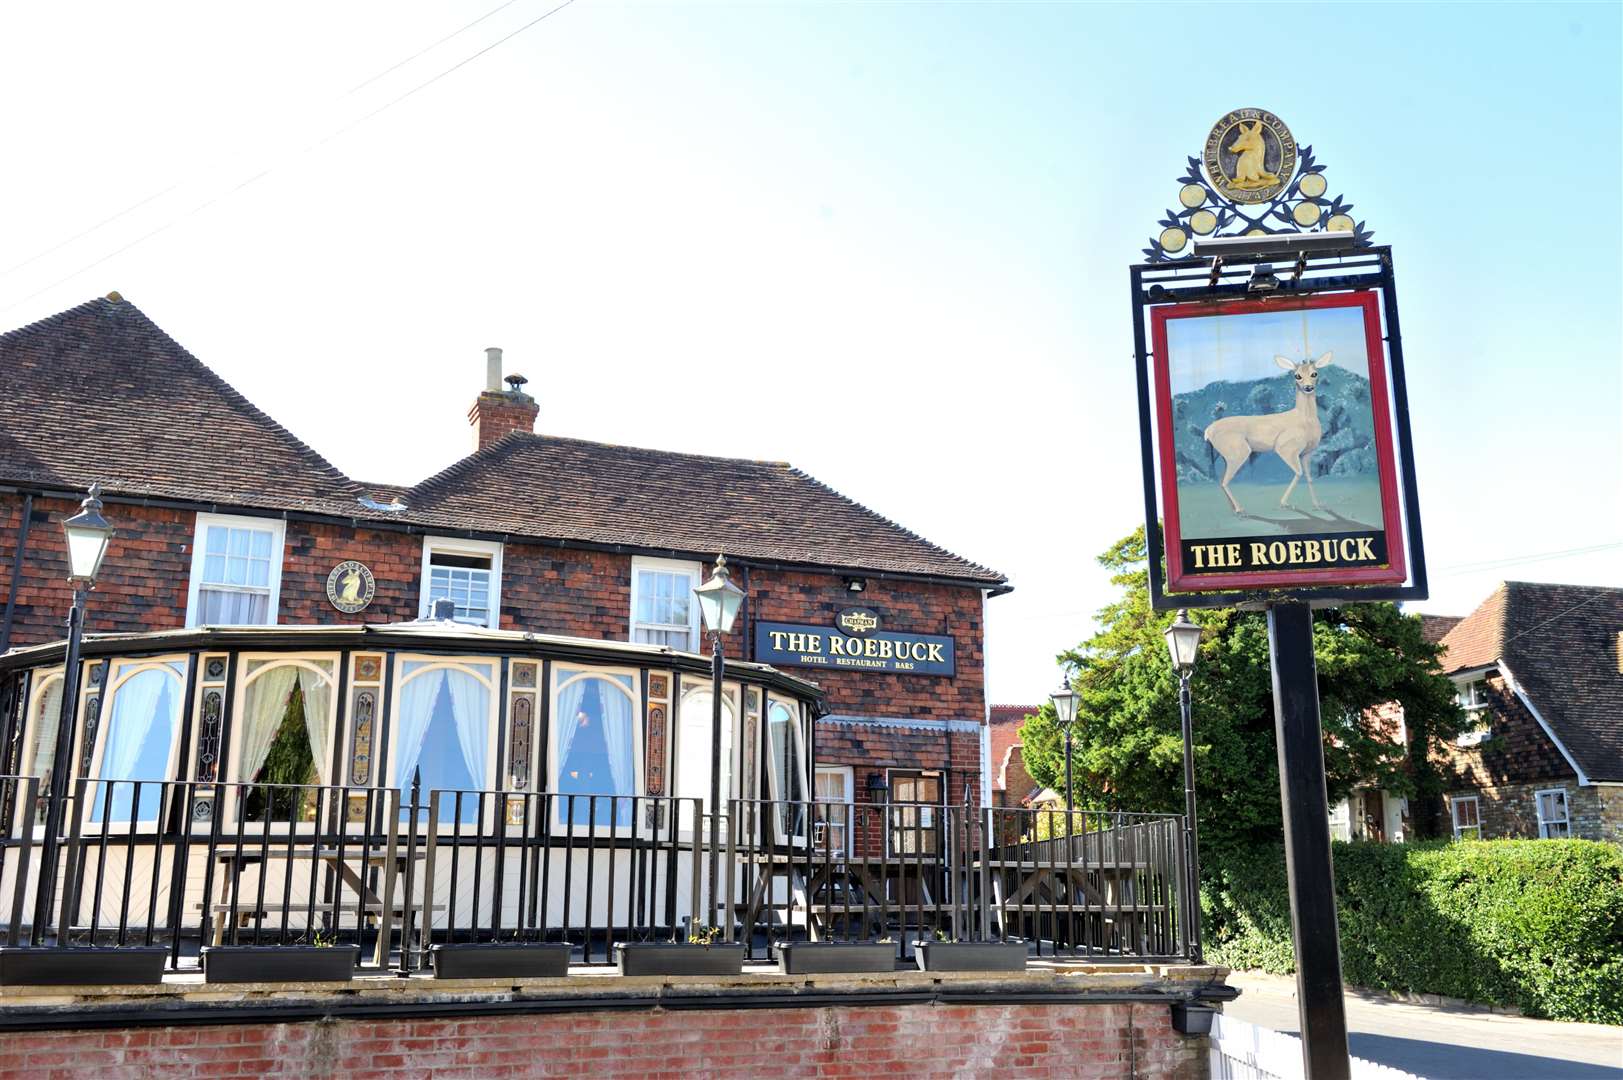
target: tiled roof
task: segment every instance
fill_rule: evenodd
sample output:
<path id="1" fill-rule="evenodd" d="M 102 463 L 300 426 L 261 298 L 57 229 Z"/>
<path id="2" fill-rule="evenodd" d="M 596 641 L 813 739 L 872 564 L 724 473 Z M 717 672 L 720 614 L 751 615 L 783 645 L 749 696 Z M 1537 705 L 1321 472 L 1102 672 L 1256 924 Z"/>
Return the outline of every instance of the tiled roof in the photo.
<path id="1" fill-rule="evenodd" d="M 1001 574 L 942 549 L 785 463 L 676 453 L 514 432 L 408 491 L 406 519 L 431 527 L 476 528 L 562 540 L 704 554 L 717 551 L 746 559 L 956 579 L 995 586 L 1006 580 Z"/>
<path id="2" fill-rule="evenodd" d="M 87 303 L 0 336 L 0 369 L 5 393 L 0 394 L 0 482 L 80 491 L 99 479 L 108 492 L 253 508 L 349 513 L 354 509 L 354 485 L 326 460 L 246 400 L 129 303 L 113 296 Z"/>
<path id="3" fill-rule="evenodd" d="M 1623 672 L 1620 668 L 1620 636 L 1623 632 L 1623 588 L 1507 582 L 1444 637 L 1447 670 L 1458 671 L 1500 663 L 1507 667 L 1542 717 L 1591 780 L 1623 782 Z"/>
<path id="4" fill-rule="evenodd" d="M 1426 641 L 1434 644 L 1440 642 L 1456 625 L 1462 621 L 1463 617 L 1420 614 L 1423 636 Z"/>
<path id="5" fill-rule="evenodd" d="M 413 487 L 356 483 L 255 407 L 130 304 L 113 294 L 0 336 L 4 392 L 0 397 L 0 483 L 81 491 L 99 479 L 109 493 L 406 522 L 430 529 L 499 534 L 705 555 L 716 551 L 743 558 L 864 572 L 948 578 L 979 585 L 1002 585 L 1003 575 L 948 552 L 785 464 L 638 449 L 521 433 L 508 436 Z"/>

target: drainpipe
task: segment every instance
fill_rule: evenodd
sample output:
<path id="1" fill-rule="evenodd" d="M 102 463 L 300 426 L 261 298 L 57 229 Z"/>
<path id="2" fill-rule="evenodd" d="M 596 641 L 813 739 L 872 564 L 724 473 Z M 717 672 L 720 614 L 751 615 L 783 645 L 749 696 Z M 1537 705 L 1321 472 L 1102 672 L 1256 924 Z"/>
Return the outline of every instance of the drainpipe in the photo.
<path id="1" fill-rule="evenodd" d="M 3 620 L 0 624 L 0 655 L 9 650 L 12 635 L 19 580 L 24 562 L 30 527 L 33 495 L 31 493 L 24 496 L 21 519 Z"/>

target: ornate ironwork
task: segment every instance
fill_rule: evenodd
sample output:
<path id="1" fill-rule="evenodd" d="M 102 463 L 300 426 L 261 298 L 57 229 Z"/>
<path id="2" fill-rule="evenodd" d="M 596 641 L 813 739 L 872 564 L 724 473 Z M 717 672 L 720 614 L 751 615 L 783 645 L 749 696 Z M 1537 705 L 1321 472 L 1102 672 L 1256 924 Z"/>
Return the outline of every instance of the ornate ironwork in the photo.
<path id="1" fill-rule="evenodd" d="M 1212 179 L 1204 174 L 1201 159 L 1190 155 L 1185 173 L 1179 176 L 1178 209 L 1168 209 L 1157 223 L 1162 229 L 1142 251 L 1148 262 L 1155 263 L 1186 257 L 1191 240 L 1221 236 L 1268 235 L 1332 231 L 1351 233 L 1358 247 L 1369 246 L 1374 232 L 1352 216 L 1353 205 L 1340 195 L 1329 196 L 1323 166 L 1316 161 L 1311 145 L 1299 147 L 1294 173 L 1278 193 L 1267 199 L 1250 203 L 1240 203 L 1222 193 Z"/>

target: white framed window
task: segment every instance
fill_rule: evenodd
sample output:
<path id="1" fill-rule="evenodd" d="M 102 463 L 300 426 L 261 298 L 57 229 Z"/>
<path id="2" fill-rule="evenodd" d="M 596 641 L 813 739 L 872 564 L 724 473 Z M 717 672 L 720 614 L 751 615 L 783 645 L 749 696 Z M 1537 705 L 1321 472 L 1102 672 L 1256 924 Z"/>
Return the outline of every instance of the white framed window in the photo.
<path id="1" fill-rule="evenodd" d="M 1479 798 L 1475 796 L 1455 796 L 1450 799 L 1450 805 L 1454 838 L 1459 839 L 1468 838 L 1481 839 L 1481 828 Z"/>
<path id="2" fill-rule="evenodd" d="M 769 790 L 772 798 L 779 802 L 779 826 L 787 837 L 804 833 L 803 808 L 799 805 L 806 800 L 806 758 L 803 750 L 804 736 L 801 725 L 802 712 L 797 704 L 769 697 L 767 712 L 767 726 L 769 761 Z"/>
<path id="3" fill-rule="evenodd" d="M 1480 674 L 1456 682 L 1456 700 L 1460 707 L 1473 713 L 1486 707 L 1488 703 L 1486 676 Z"/>
<path id="4" fill-rule="evenodd" d="M 498 720 L 496 702 L 500 664 L 484 658 L 452 658 L 404 654 L 397 659 L 390 771 L 392 785 L 408 792 L 420 773 L 425 806 L 432 791 L 475 792 L 495 787 L 495 751 Z M 440 821 L 448 825 L 456 818 L 467 824 L 478 820 L 479 799 L 474 795 L 463 795 L 458 815 L 456 797 L 448 794 L 442 797 Z M 402 806 L 402 817 L 410 812 Z"/>
<path id="5" fill-rule="evenodd" d="M 434 600 L 451 599 L 455 605 L 455 620 L 492 628 L 499 628 L 502 545 L 492 542 L 429 536 L 424 539 L 420 617 L 429 618 Z"/>
<path id="6" fill-rule="evenodd" d="M 1565 839 L 1571 837 L 1567 792 L 1565 788 L 1539 790 L 1535 793 L 1540 839 Z"/>
<path id="7" fill-rule="evenodd" d="M 1352 837 L 1350 803 L 1347 797 L 1331 804 L 1329 808 L 1329 825 L 1332 839 L 1346 841 L 1350 841 Z"/>
<path id="8" fill-rule="evenodd" d="M 160 783 L 175 777 L 179 752 L 179 731 L 186 673 L 185 657 L 113 661 L 108 678 L 109 704 L 103 708 L 103 720 L 97 733 L 90 775 L 106 783 L 90 785 L 87 790 L 87 821 L 92 825 L 114 822 L 157 821 L 161 798 Z M 138 798 L 135 782 L 141 782 Z"/>
<path id="9" fill-rule="evenodd" d="M 700 627 L 698 606 L 692 590 L 700 584 L 702 569 L 700 563 L 641 557 L 633 557 L 632 562 L 630 640 L 634 642 L 661 645 L 684 651 L 696 651 L 699 647 Z"/>
<path id="10" fill-rule="evenodd" d="M 642 729 L 640 722 L 639 672 L 631 669 L 588 669 L 554 664 L 549 755 L 556 822 L 560 827 L 625 828 L 633 825 L 633 798 L 644 791 Z"/>
<path id="11" fill-rule="evenodd" d="M 843 854 L 851 849 L 851 833 L 854 796 L 854 774 L 852 766 L 817 766 L 814 778 L 814 796 L 819 806 L 815 824 L 814 847 L 820 851 L 826 849 L 835 854 Z"/>
<path id="12" fill-rule="evenodd" d="M 283 522 L 271 519 L 198 513 L 188 596 L 187 626 L 214 625 L 265 625 L 277 622 L 285 530 Z"/>
<path id="13" fill-rule="evenodd" d="M 284 825 L 291 821 L 314 822 L 317 801 L 313 793 L 287 790 L 296 785 L 330 785 L 332 750 L 338 703 L 335 691 L 338 657 L 330 655 L 242 654 L 229 758 L 229 777 L 245 784 L 274 785 L 274 788 L 244 789 L 242 802 L 227 807 L 228 815 L 240 811 L 245 821 L 267 821 Z"/>

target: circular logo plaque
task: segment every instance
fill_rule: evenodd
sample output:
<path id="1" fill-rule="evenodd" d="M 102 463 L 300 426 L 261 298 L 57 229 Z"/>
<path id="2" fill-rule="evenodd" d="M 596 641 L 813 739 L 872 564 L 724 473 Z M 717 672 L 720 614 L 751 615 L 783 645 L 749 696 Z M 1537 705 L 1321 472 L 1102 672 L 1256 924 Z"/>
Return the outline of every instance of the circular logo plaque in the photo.
<path id="1" fill-rule="evenodd" d="M 326 594 L 329 601 L 337 610 L 346 614 L 353 614 L 366 608 L 374 598 L 375 586 L 373 575 L 367 566 L 357 561 L 350 560 L 340 563 L 331 570 L 326 583 Z"/>
<path id="2" fill-rule="evenodd" d="M 1205 144 L 1204 163 L 1210 182 L 1221 194 L 1237 203 L 1251 204 L 1269 200 L 1283 189 L 1295 171 L 1297 159 L 1297 147 L 1291 132 L 1280 118 L 1264 110 L 1247 108 L 1231 111 L 1213 126 Z"/>

